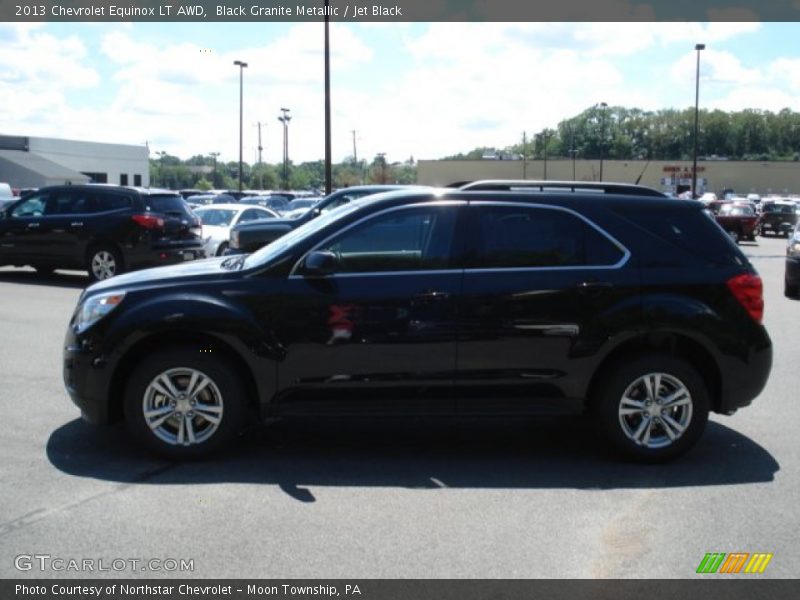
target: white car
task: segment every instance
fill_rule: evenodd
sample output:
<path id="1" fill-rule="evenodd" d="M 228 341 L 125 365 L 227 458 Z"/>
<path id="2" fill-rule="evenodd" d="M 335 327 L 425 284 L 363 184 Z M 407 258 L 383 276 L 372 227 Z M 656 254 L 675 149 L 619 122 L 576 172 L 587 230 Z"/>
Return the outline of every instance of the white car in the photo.
<path id="1" fill-rule="evenodd" d="M 199 216 L 202 222 L 205 253 L 207 257 L 220 256 L 224 253 L 227 247 L 231 229 L 238 223 L 262 219 L 279 218 L 279 214 L 268 208 L 243 204 L 214 204 L 201 207 L 193 211 Z"/>

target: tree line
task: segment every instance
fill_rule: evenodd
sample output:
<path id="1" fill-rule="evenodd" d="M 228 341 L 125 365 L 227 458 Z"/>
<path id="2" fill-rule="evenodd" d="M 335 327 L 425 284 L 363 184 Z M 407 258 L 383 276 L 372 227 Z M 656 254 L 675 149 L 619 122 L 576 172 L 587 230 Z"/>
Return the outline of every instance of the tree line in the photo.
<path id="1" fill-rule="evenodd" d="M 563 120 L 553 129 L 547 128 L 504 148 L 482 147 L 467 153 L 450 156 L 444 160 L 477 160 L 490 153 L 500 158 L 526 158 L 534 160 L 549 158 L 561 158 L 596 159 L 602 156 L 609 159 L 626 160 L 691 160 L 693 154 L 695 113 L 694 108 L 651 111 L 617 106 L 592 106 L 576 116 Z M 726 158 L 730 160 L 756 160 L 761 161 L 800 160 L 800 114 L 787 108 L 776 113 L 757 109 L 728 112 L 717 110 L 701 110 L 698 114 L 698 156 L 702 158 Z"/>
<path id="2" fill-rule="evenodd" d="M 172 189 L 237 189 L 239 162 L 235 161 L 226 162 L 218 161 L 212 156 L 196 155 L 186 160 L 166 153 L 157 158 L 150 158 L 150 185 Z M 271 190 L 286 189 L 323 191 L 325 184 L 324 160 L 296 164 L 290 162 L 287 169 L 288 181 L 284 181 L 283 164 L 258 163 L 254 164 L 242 163 L 242 189 Z M 377 157 L 370 163 L 348 158 L 332 167 L 333 187 L 346 187 L 361 184 L 398 183 L 407 184 L 416 183 L 416 166 L 413 157 L 404 162 L 389 163 L 382 157 Z"/>

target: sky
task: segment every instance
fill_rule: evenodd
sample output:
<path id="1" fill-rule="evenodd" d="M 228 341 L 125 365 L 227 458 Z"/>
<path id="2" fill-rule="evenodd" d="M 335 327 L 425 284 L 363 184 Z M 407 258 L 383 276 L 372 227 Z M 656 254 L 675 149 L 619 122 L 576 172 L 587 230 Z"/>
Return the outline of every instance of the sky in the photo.
<path id="1" fill-rule="evenodd" d="M 600 102 L 649 110 L 692 107 L 695 99 L 696 42 L 705 43 L 700 66 L 700 107 L 710 109 L 800 110 L 800 23 L 331 23 L 332 152 L 335 163 L 353 155 L 353 130 L 359 159 L 385 152 L 388 162 L 438 158 L 482 146 L 505 147 L 572 116 Z M 161 151 L 183 158 L 219 151 L 221 160 L 239 160 L 239 69 L 232 62 L 244 61 L 243 153 L 245 162 L 256 162 L 260 121 L 264 162 L 281 162 L 283 128 L 277 119 L 281 107 L 290 107 L 289 154 L 294 163 L 324 158 L 323 23 L 0 23 L 0 134 L 53 137 L 115 143 L 148 144 L 153 156 Z"/>

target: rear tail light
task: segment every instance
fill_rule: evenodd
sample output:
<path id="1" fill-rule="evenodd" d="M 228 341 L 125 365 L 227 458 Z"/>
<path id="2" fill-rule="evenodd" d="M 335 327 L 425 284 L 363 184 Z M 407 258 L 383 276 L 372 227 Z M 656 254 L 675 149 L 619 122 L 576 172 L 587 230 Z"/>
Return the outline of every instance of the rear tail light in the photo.
<path id="1" fill-rule="evenodd" d="M 763 319 L 764 308 L 763 291 L 763 286 L 761 278 L 757 275 L 751 274 L 741 274 L 730 279 L 726 282 L 728 287 L 734 296 L 756 322 L 761 323 Z"/>
<path id="2" fill-rule="evenodd" d="M 131 217 L 136 223 L 143 227 L 147 229 L 152 229 L 163 228 L 165 223 L 163 218 L 162 218 L 147 214 L 138 214 Z"/>

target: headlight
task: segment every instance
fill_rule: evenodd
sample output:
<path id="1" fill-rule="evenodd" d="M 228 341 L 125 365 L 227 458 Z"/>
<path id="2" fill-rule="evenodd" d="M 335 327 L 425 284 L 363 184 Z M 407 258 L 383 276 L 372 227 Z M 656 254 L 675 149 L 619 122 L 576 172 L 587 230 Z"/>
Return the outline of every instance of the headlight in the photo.
<path id="1" fill-rule="evenodd" d="M 239 248 L 239 231 L 233 230 L 230 234 L 230 247 L 233 248 Z"/>
<path id="2" fill-rule="evenodd" d="M 93 296 L 83 302 L 76 317 L 74 326 L 76 333 L 82 333 L 91 326 L 109 313 L 120 304 L 126 293 L 118 293 L 110 293 Z"/>

